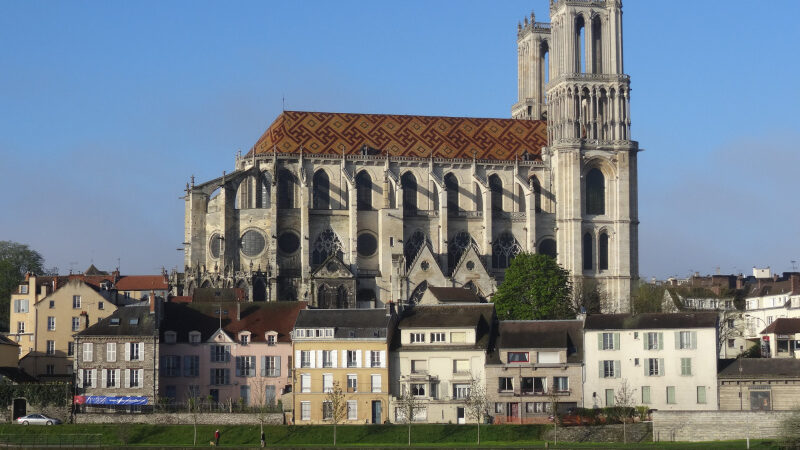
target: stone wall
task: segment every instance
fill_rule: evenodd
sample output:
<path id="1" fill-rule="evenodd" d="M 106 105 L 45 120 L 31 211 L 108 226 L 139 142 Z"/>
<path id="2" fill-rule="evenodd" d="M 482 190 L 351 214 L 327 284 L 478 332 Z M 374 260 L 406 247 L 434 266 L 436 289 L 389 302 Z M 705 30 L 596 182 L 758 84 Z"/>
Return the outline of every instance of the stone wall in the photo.
<path id="1" fill-rule="evenodd" d="M 779 436 L 781 421 L 793 413 L 789 411 L 771 411 L 767 412 L 747 411 L 656 411 L 652 413 L 653 423 L 653 441 L 703 441 L 753 439 L 772 439 Z"/>
<path id="2" fill-rule="evenodd" d="M 68 423 L 70 419 L 70 414 L 71 406 L 58 406 L 50 405 L 45 407 L 41 407 L 36 405 L 28 404 L 26 408 L 27 409 L 26 414 L 43 414 L 49 417 L 58 419 L 65 423 Z M 0 419 L 0 423 L 6 423 L 13 422 L 16 418 L 11 416 L 13 412 L 12 410 L 13 406 L 9 405 Z"/>
<path id="3" fill-rule="evenodd" d="M 581 426 L 559 427 L 557 433 L 558 442 L 623 442 L 624 440 L 629 443 L 634 442 L 652 442 L 651 423 L 635 423 L 633 424 L 627 424 L 624 431 L 622 424 L 595 426 Z M 542 439 L 548 441 L 555 441 L 555 431 L 551 425 L 542 435 Z"/>
<path id="4" fill-rule="evenodd" d="M 125 423 L 158 424 L 194 424 L 194 419 L 190 413 L 163 413 L 141 414 L 75 414 L 75 423 L 82 424 L 102 424 Z M 256 425 L 260 424 L 258 414 L 230 413 L 202 413 L 197 415 L 197 423 L 205 425 Z M 284 415 L 280 413 L 271 413 L 266 415 L 265 423 L 277 425 L 284 424 Z"/>

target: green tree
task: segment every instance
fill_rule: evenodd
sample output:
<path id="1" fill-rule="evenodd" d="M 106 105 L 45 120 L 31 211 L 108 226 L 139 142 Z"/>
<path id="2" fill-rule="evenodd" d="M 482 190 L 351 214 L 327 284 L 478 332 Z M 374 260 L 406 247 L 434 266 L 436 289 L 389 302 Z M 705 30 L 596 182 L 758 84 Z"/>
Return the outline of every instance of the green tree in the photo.
<path id="1" fill-rule="evenodd" d="M 571 296 L 571 286 L 568 272 L 564 269 L 551 257 L 543 254 L 520 253 L 513 260 L 506 272 L 505 277 L 492 299 L 500 320 L 528 320 L 569 319 L 575 317 Z"/>
<path id="2" fill-rule="evenodd" d="M 633 313 L 649 313 L 662 312 L 665 292 L 666 290 L 663 286 L 647 283 L 640 283 L 633 293 L 631 303 Z"/>
<path id="3" fill-rule="evenodd" d="M 30 249 L 28 245 L 18 243 L 10 241 L 0 241 L 0 331 L 8 331 L 9 305 L 10 295 L 24 278 L 26 272 L 31 272 L 39 274 L 43 272 L 44 259 L 37 251 Z"/>
<path id="4" fill-rule="evenodd" d="M 575 312 L 584 312 L 588 314 L 594 314 L 601 313 L 608 305 L 607 295 L 601 289 L 597 281 L 590 278 L 584 278 L 575 286 L 574 290 L 575 302 Z"/>

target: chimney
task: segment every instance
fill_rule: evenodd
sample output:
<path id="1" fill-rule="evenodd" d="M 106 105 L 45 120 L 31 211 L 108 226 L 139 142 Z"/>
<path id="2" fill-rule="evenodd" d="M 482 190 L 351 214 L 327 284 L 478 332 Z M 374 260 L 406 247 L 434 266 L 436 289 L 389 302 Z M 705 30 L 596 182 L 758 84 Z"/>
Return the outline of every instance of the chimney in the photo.
<path id="1" fill-rule="evenodd" d="M 118 283 L 121 277 L 120 278 L 120 273 L 118 269 L 117 269 L 112 272 L 112 279 L 114 284 Z"/>
<path id="2" fill-rule="evenodd" d="M 744 285 L 744 278 L 741 273 L 740 275 L 737 276 L 735 285 L 736 289 L 743 289 Z"/>
<path id="3" fill-rule="evenodd" d="M 240 302 L 237 301 L 236 306 L 236 319 L 237 321 L 240 320 Z"/>
<path id="4" fill-rule="evenodd" d="M 790 278 L 791 286 L 791 294 L 795 294 L 798 293 L 798 289 L 800 288 L 800 274 L 796 273 L 792 273 L 789 277 Z"/>
<path id="5" fill-rule="evenodd" d="M 154 314 L 155 313 L 155 309 L 156 299 L 154 290 L 151 290 L 150 294 L 149 303 L 149 310 L 150 314 Z"/>
<path id="6" fill-rule="evenodd" d="M 27 271 L 25 274 L 25 280 L 26 282 L 30 280 L 29 279 L 31 275 L 30 271 Z"/>

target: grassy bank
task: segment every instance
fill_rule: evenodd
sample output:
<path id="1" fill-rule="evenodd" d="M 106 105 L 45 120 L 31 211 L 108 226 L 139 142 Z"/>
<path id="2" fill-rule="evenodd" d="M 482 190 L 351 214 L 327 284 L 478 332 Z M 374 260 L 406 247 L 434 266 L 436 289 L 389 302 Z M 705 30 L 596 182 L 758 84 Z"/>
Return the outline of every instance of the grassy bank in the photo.
<path id="1" fill-rule="evenodd" d="M 5 443 L 27 446 L 48 444 L 55 445 L 158 446 L 192 446 L 194 428 L 190 425 L 85 425 L 40 426 L 0 425 L 0 444 Z M 407 441 L 407 427 L 400 425 L 344 425 L 338 427 L 337 442 L 338 446 L 405 446 Z M 267 445 L 274 447 L 300 447 L 304 446 L 327 447 L 332 446 L 333 426 L 265 426 Z M 476 446 L 476 426 L 443 425 L 412 425 L 412 445 L 433 447 Z M 481 427 L 482 446 L 513 446 L 542 447 L 541 434 L 548 426 L 536 425 L 495 425 Z M 260 434 L 258 426 L 204 426 L 198 426 L 198 446 L 208 446 L 215 429 L 219 428 L 221 433 L 221 446 L 246 447 L 258 447 Z M 645 443 L 635 444 L 630 448 L 719 448 L 721 443 Z M 608 447 L 621 448 L 621 444 L 585 443 L 565 443 L 564 447 L 572 448 L 589 447 Z M 770 448 L 771 441 L 751 441 L 751 448 Z M 745 448 L 745 442 L 725 442 L 725 448 Z"/>

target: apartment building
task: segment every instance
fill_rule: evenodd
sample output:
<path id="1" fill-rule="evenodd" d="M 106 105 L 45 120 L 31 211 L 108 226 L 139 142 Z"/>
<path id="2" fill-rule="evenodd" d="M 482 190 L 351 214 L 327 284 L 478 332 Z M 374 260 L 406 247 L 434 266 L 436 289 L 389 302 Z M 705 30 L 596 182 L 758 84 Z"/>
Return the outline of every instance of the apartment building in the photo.
<path id="1" fill-rule="evenodd" d="M 498 329 L 496 344 L 487 359 L 486 368 L 487 392 L 491 405 L 495 423 L 547 423 L 554 403 L 562 414 L 583 405 L 583 322 L 579 320 L 547 321 L 500 321 Z"/>
<path id="2" fill-rule="evenodd" d="M 34 306 L 43 298 L 57 289 L 60 277 L 40 276 L 28 273 L 23 281 L 11 295 L 10 299 L 9 330 L 9 337 L 19 344 L 19 359 L 35 349 L 35 321 L 36 315 Z M 68 281 L 64 276 L 60 282 Z"/>
<path id="3" fill-rule="evenodd" d="M 473 382 L 482 384 L 487 382 L 485 372 L 486 356 L 492 342 L 495 319 L 494 304 L 455 304 L 420 305 L 404 310 L 398 321 L 397 330 L 390 357 L 391 390 L 393 398 L 392 421 L 398 422 L 403 420 L 403 410 L 396 402 L 408 389 L 420 400 L 420 408 L 414 417 L 415 421 L 434 423 L 466 423 L 474 420 L 467 416 L 465 402 Z"/>
<path id="4" fill-rule="evenodd" d="M 626 392 L 630 405 L 648 405 L 651 409 L 674 410 L 712 410 L 717 408 L 717 374 L 718 314 L 711 312 L 689 313 L 609 314 L 589 315 L 584 322 L 585 364 L 584 407 L 606 407 L 618 404 Z"/>
<path id="5" fill-rule="evenodd" d="M 158 395 L 159 370 L 158 341 L 158 317 L 160 313 L 154 301 L 148 305 L 140 306 L 124 306 L 117 309 L 109 316 L 75 335 L 76 355 L 74 366 L 76 375 L 76 392 L 75 403 L 79 405 L 82 412 L 112 412 L 120 409 L 143 410 L 153 407 Z"/>
<path id="6" fill-rule="evenodd" d="M 389 417 L 389 372 L 387 366 L 389 345 L 395 317 L 391 309 L 330 309 L 310 310 L 301 310 L 294 325 L 292 335 L 294 354 L 293 384 L 294 388 L 294 424 L 311 424 L 330 423 L 332 411 L 328 396 L 337 383 L 344 392 L 347 404 L 346 423 L 384 423 Z"/>
<path id="7" fill-rule="evenodd" d="M 759 332 L 759 340 L 761 347 L 761 356 L 769 358 L 798 358 L 800 355 L 800 318 L 778 318 L 765 328 Z"/>

